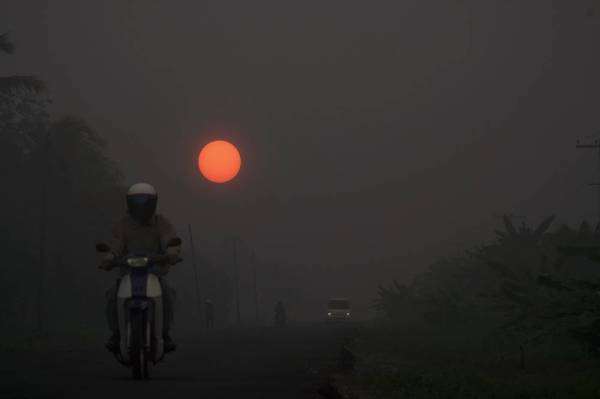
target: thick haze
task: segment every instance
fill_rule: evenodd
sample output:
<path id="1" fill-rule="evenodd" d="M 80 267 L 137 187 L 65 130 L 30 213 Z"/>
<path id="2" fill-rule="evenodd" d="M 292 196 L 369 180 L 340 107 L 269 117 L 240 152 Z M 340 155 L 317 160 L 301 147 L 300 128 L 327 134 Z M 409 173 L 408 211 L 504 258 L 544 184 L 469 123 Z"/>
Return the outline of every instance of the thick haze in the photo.
<path id="1" fill-rule="evenodd" d="M 265 259 L 297 264 L 362 264 L 374 271 L 365 278 L 373 283 L 406 276 L 439 255 L 454 254 L 471 243 L 485 241 L 499 221 L 493 215 L 510 212 L 527 215 L 531 224 L 554 212 L 562 222 L 576 223 L 597 217 L 597 194 L 586 184 L 599 180 L 596 153 L 574 149 L 575 139 L 600 136 L 600 7 L 593 11 L 594 1 L 358 1 L 42 1 L 1 1 L 0 31 L 10 31 L 17 50 L 14 56 L 1 59 L 0 74 L 36 74 L 46 81 L 54 99 L 53 113 L 79 115 L 109 141 L 109 152 L 125 174 L 125 183 L 143 180 L 156 184 L 161 197 L 160 209 L 175 220 L 180 229 L 192 222 L 201 242 L 217 241 L 232 233 L 240 234 Z M 240 147 L 244 163 L 239 178 L 226 186 L 210 185 L 196 171 L 196 154 L 204 143 L 213 138 L 230 139 Z"/>

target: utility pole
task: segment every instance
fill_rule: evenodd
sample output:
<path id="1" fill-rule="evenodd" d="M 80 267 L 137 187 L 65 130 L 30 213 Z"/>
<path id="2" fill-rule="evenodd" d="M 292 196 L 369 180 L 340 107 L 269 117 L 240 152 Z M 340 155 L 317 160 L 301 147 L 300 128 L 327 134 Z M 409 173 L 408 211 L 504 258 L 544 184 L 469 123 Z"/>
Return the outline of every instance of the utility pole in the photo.
<path id="1" fill-rule="evenodd" d="M 600 168 L 600 142 L 597 138 L 593 142 L 585 143 L 581 143 L 578 139 L 576 142 L 576 148 L 581 149 L 596 149 L 598 154 L 599 166 L 599 170 Z M 598 206 L 597 210 L 598 214 L 598 222 L 597 226 L 600 226 L 600 187 L 598 190 Z M 600 183 L 591 183 L 590 186 L 600 186 Z"/>
<path id="2" fill-rule="evenodd" d="M 38 283 L 36 299 L 36 326 L 35 331 L 40 334 L 44 331 L 44 307 L 43 298 L 46 263 L 46 244 L 47 222 L 48 198 L 48 181 L 50 134 L 48 131 L 45 136 L 42 153 L 41 193 L 39 235 L 39 258 Z"/>
<path id="3" fill-rule="evenodd" d="M 595 228 L 595 230 L 598 230 L 600 227 L 600 183 L 590 183 L 589 186 L 595 186 L 599 188 L 598 191 L 598 210 L 597 208 L 598 214 L 598 222 Z"/>
<path id="4" fill-rule="evenodd" d="M 257 323 L 259 320 L 258 300 L 257 285 L 257 273 L 256 256 L 254 250 L 252 252 L 252 259 L 251 259 L 253 267 L 253 281 L 254 297 L 255 313 L 255 317 Z"/>
<path id="5" fill-rule="evenodd" d="M 241 323 L 240 307 L 239 286 L 238 268 L 237 251 L 237 244 L 238 238 L 233 236 L 232 240 L 233 252 L 233 258 L 234 278 L 236 302 L 237 324 L 240 325 Z"/>
<path id="6" fill-rule="evenodd" d="M 192 228 L 191 224 L 188 224 L 188 228 L 190 240 L 191 253 L 192 257 L 192 263 L 194 271 L 196 296 L 198 305 L 198 309 L 201 321 L 200 325 L 204 325 L 203 314 L 203 308 L 200 293 L 198 276 L 196 259 L 195 250 L 195 246 L 193 237 Z"/>

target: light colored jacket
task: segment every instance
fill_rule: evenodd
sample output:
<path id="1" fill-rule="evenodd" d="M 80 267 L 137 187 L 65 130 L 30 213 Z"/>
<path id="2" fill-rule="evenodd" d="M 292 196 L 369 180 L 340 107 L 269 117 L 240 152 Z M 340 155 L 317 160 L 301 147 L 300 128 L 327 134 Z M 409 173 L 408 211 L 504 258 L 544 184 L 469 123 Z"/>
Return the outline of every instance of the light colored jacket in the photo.
<path id="1" fill-rule="evenodd" d="M 156 254 L 161 254 L 168 253 L 179 254 L 180 247 L 167 249 L 167 243 L 171 238 L 176 237 L 176 232 L 171 222 L 165 217 L 159 214 L 155 214 L 148 223 L 140 223 L 127 214 L 113 226 L 113 245 L 114 253 L 118 257 L 133 253 Z M 154 265 L 156 275 L 163 276 L 167 274 L 170 268 L 167 263 Z M 118 275 L 122 275 L 124 271 L 120 270 Z"/>

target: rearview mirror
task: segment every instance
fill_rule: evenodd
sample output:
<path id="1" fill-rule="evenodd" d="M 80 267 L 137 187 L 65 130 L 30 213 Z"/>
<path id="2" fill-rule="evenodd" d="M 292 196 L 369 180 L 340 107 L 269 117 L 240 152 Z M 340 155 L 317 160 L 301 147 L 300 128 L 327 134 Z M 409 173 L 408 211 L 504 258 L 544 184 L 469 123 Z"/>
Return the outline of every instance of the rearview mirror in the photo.
<path id="1" fill-rule="evenodd" d="M 182 244 L 182 240 L 178 237 L 172 237 L 167 243 L 167 247 L 176 247 L 181 245 Z"/>
<path id="2" fill-rule="evenodd" d="M 110 247 L 105 243 L 100 243 L 96 244 L 96 251 L 99 252 L 103 253 L 110 252 Z"/>

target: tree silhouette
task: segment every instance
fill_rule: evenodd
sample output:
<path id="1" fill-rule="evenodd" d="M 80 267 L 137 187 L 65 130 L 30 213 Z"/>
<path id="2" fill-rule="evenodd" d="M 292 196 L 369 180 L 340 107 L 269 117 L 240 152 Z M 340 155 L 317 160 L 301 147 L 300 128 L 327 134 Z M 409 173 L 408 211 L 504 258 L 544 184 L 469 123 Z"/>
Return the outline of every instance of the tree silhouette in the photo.
<path id="1" fill-rule="evenodd" d="M 15 75 L 9 76 L 0 77 L 0 91 L 23 90 L 32 91 L 38 93 L 46 90 L 46 87 L 43 81 L 34 76 L 28 75 Z M 15 46 L 10 40 L 7 33 L 0 35 L 0 52 L 7 54 L 13 54 L 15 50 Z"/>
<path id="2" fill-rule="evenodd" d="M 532 342 L 548 335 L 567 333 L 584 344 L 595 353 L 600 353 L 600 267 L 600 232 L 585 221 L 576 229 L 563 225 L 553 232 L 549 231 L 555 216 L 547 217 L 533 229 L 523 223 L 517 228 L 510 217 L 505 216 L 503 220 L 504 230 L 496 231 L 496 240 L 492 243 L 467 252 L 467 256 L 450 259 L 443 259 L 432 264 L 427 271 L 416 276 L 410 285 L 406 286 L 396 283 L 390 288 L 379 287 L 378 296 L 374 306 L 396 320 L 405 319 L 412 312 L 434 315 L 430 320 L 439 323 L 445 320 L 443 316 L 451 315 L 454 320 L 477 320 L 479 315 L 493 312 L 499 316 L 497 328 L 505 337 L 509 335 L 515 337 L 521 351 Z"/>

